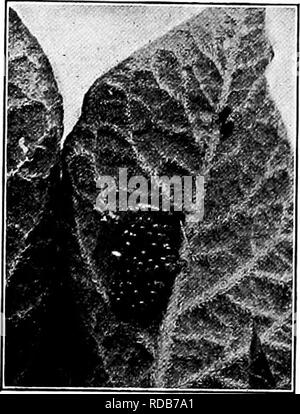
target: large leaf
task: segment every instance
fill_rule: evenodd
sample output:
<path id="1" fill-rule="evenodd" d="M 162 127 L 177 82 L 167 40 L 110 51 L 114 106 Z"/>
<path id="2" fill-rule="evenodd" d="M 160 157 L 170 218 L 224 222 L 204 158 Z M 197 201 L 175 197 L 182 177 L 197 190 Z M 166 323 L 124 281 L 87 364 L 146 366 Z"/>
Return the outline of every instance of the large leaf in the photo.
<path id="1" fill-rule="evenodd" d="M 265 35 L 265 10 L 261 8 L 210 8 L 138 52 L 97 80 L 85 96 L 80 119 L 67 139 L 64 150 L 64 181 L 67 230 L 70 234 L 68 248 L 71 287 L 87 332 L 97 346 L 101 378 L 105 385 L 174 387 L 179 388 L 247 388 L 252 374 L 250 348 L 252 333 L 251 327 L 254 321 L 277 388 L 288 388 L 290 384 L 292 289 L 293 159 L 282 121 L 269 95 L 264 72 L 274 53 Z M 202 223 L 185 224 L 181 255 L 186 264 L 176 279 L 166 314 L 159 329 L 155 325 L 145 328 L 120 321 L 112 312 L 104 281 L 110 270 L 96 255 L 104 246 L 105 237 L 101 216 L 94 208 L 96 193 L 95 181 L 100 174 L 117 175 L 117 168 L 126 166 L 130 173 L 154 174 L 202 174 L 206 180 L 205 213 Z M 96 368 L 89 385 L 98 385 Z M 104 381 L 103 368 L 107 376 Z"/>

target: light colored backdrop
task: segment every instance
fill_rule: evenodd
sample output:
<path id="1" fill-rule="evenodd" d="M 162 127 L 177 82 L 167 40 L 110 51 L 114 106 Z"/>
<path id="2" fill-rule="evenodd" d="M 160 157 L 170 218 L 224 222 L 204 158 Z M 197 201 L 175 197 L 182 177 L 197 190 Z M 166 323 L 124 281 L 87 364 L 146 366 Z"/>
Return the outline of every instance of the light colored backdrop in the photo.
<path id="1" fill-rule="evenodd" d="M 173 27 L 202 11 L 204 7 L 190 5 L 182 6 L 160 5 L 162 6 L 136 5 L 129 6 L 121 5 L 32 3 L 14 3 L 9 3 L 17 12 L 30 30 L 37 38 L 50 60 L 64 100 L 65 122 L 65 136 L 69 133 L 76 122 L 80 114 L 83 97 L 91 85 L 99 76 L 142 46 L 162 35 Z M 267 7 L 267 30 L 275 51 L 275 57 L 267 71 L 267 75 L 272 94 L 281 112 L 287 128 L 290 141 L 295 142 L 295 125 L 296 75 L 295 8 Z"/>

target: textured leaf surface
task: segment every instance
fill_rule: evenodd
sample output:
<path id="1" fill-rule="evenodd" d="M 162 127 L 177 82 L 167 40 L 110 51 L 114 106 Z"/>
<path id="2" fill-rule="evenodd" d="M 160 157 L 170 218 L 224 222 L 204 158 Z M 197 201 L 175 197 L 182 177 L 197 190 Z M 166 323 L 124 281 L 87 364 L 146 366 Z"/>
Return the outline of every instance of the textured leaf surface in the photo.
<path id="1" fill-rule="evenodd" d="M 250 348 L 254 321 L 276 388 L 288 388 L 290 384 L 292 291 L 293 159 L 282 121 L 269 95 L 264 72 L 273 55 L 272 49 L 265 36 L 265 10 L 260 8 L 214 8 L 208 10 L 138 52 L 97 80 L 85 96 L 80 119 L 67 140 L 64 151 L 64 179 L 70 238 L 70 283 L 86 328 L 97 345 L 99 363 L 107 374 L 105 385 L 195 388 L 249 388 L 252 374 Z M 112 313 L 105 283 L 110 269 L 94 255 L 104 244 L 102 218 L 94 208 L 96 193 L 95 181 L 100 174 L 117 176 L 118 167 L 128 167 L 128 174 L 202 174 L 206 179 L 205 213 L 203 222 L 183 227 L 185 239 L 181 249 L 181 257 L 185 264 L 176 281 L 162 325 L 142 329 L 138 325 L 123 323 Z M 90 385 L 100 385 L 92 379 Z"/>
<path id="2" fill-rule="evenodd" d="M 58 160 L 60 139 L 62 135 L 62 121 L 63 115 L 62 100 L 49 62 L 37 41 L 28 30 L 14 11 L 9 8 L 8 47 L 7 134 L 7 221 L 6 254 L 7 275 L 6 284 L 6 315 L 7 319 L 6 332 L 7 359 L 6 364 L 7 380 L 9 384 L 23 384 L 29 368 L 40 343 L 41 326 L 45 311 L 50 286 L 53 280 L 54 262 L 53 257 L 56 247 L 53 243 L 56 225 L 53 215 L 54 208 L 52 194 L 53 181 L 60 174 L 51 170 Z"/>
<path id="3" fill-rule="evenodd" d="M 44 206 L 47 201 L 47 191 L 50 169 L 57 160 L 60 140 L 62 133 L 62 99 L 58 91 L 56 82 L 49 62 L 37 41 L 30 33 L 13 10 L 9 8 L 8 61 L 8 129 L 7 152 L 8 200 L 8 230 L 7 247 L 9 268 L 13 270 L 25 250 L 28 235 L 41 218 Z"/>

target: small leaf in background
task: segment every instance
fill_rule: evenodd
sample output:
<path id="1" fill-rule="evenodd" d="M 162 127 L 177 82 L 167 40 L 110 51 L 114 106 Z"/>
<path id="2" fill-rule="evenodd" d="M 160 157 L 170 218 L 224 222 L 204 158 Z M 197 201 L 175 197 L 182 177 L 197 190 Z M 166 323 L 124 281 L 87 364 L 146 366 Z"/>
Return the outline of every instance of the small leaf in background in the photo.
<path id="1" fill-rule="evenodd" d="M 63 127 L 63 117 L 62 98 L 59 94 L 56 81 L 49 62 L 38 42 L 25 26 L 15 11 L 9 7 L 8 38 L 7 111 L 7 188 L 6 252 L 6 385 L 29 385 L 40 384 L 40 377 L 47 377 L 47 364 L 52 357 L 41 356 L 44 372 L 40 370 L 41 363 L 39 359 L 43 341 L 47 342 L 43 332 L 51 307 L 49 298 L 56 280 L 57 270 L 56 262 L 58 229 L 56 216 L 57 212 L 56 188 L 59 177 L 58 163 Z M 50 338 L 50 328 L 48 324 Z"/>
<path id="2" fill-rule="evenodd" d="M 17 265 L 27 247 L 27 239 L 32 230 L 40 221 L 44 213 L 44 209 L 49 197 L 48 193 L 51 167 L 59 160 L 59 146 L 63 131 L 63 117 L 62 98 L 58 91 L 56 80 L 49 62 L 38 42 L 22 22 L 15 11 L 9 8 L 8 56 L 8 65 L 7 144 L 7 200 L 8 206 L 7 229 L 7 255 L 8 269 L 13 270 Z"/>

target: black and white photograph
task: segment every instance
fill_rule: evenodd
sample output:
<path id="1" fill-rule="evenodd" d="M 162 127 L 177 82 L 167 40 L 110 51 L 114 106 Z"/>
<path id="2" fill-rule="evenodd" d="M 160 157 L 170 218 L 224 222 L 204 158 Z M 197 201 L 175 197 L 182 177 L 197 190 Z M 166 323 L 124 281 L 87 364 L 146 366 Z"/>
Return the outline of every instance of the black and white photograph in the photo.
<path id="1" fill-rule="evenodd" d="M 299 4 L 138 2 L 6 1 L 3 16 L 4 47 L 3 108 L 1 158 L 1 238 L 1 389 L 20 393 L 31 390 L 116 392 L 267 393 L 296 393 L 296 370 L 297 212 Z M 183 406 L 165 408 L 193 408 L 193 401 L 186 398 L 176 403 Z"/>

